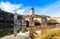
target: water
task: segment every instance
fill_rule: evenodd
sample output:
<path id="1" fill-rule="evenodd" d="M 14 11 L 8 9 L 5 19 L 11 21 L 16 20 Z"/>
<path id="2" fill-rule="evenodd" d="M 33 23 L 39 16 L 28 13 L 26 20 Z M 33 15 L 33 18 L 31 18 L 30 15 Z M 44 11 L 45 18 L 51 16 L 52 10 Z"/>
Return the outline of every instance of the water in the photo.
<path id="1" fill-rule="evenodd" d="M 26 33 L 19 32 L 16 37 L 21 38 L 23 37 L 25 39 L 29 39 L 29 35 L 30 34 Z"/>
<path id="2" fill-rule="evenodd" d="M 41 34 L 41 30 L 38 30 L 34 32 L 38 33 L 36 34 Z"/>

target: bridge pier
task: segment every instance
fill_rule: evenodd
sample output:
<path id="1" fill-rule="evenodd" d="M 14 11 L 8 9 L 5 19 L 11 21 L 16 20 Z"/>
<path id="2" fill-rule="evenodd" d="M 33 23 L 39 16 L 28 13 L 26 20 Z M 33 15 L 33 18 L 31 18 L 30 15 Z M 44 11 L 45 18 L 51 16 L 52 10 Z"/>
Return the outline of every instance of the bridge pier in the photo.
<path id="1" fill-rule="evenodd" d="M 45 17 L 41 17 L 41 35 L 43 35 L 47 33 L 47 19 Z"/>

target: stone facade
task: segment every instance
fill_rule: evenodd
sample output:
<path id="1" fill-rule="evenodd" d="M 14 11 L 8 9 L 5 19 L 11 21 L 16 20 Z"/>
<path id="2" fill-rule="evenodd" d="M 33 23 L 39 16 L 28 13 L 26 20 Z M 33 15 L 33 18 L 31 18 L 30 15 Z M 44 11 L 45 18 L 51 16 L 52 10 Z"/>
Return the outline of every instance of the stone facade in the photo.
<path id="1" fill-rule="evenodd" d="M 46 17 L 41 17 L 41 35 L 43 35 L 47 33 L 47 21 Z"/>
<path id="2" fill-rule="evenodd" d="M 46 28 L 47 26 L 47 19 L 45 17 L 41 17 L 41 28 Z"/>
<path id="3" fill-rule="evenodd" d="M 26 26 L 26 24 L 25 19 L 22 19 L 22 32 L 25 32 Z"/>
<path id="4" fill-rule="evenodd" d="M 14 18 L 14 34 L 16 37 L 17 33 L 17 26 L 18 28 L 17 19 L 17 13 L 15 13 Z"/>
<path id="5" fill-rule="evenodd" d="M 32 8 L 30 9 L 30 17 L 29 17 L 29 35 L 30 35 L 31 39 L 34 39 L 34 35 L 33 34 L 34 33 L 34 8 Z M 33 36 L 33 37 L 32 37 Z"/>

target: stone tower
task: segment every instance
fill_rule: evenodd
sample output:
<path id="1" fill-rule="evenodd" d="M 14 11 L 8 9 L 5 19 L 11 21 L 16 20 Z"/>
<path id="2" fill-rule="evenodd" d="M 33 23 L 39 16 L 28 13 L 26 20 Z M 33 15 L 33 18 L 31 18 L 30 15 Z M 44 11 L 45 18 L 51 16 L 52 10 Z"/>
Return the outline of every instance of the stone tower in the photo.
<path id="1" fill-rule="evenodd" d="M 30 15 L 34 15 L 34 8 L 32 8 L 34 7 L 30 8 Z"/>
<path id="2" fill-rule="evenodd" d="M 16 37 L 17 33 L 17 25 L 18 27 L 17 20 L 17 13 L 15 13 L 14 16 L 14 34 Z"/>
<path id="3" fill-rule="evenodd" d="M 34 39 L 33 33 L 34 31 L 34 8 L 32 8 L 30 9 L 30 13 L 29 24 L 29 32 L 31 39 Z M 32 38 L 32 36 L 33 36 L 33 37 Z"/>
<path id="4" fill-rule="evenodd" d="M 30 15 L 29 22 L 29 26 L 34 26 L 34 8 L 30 8 Z"/>

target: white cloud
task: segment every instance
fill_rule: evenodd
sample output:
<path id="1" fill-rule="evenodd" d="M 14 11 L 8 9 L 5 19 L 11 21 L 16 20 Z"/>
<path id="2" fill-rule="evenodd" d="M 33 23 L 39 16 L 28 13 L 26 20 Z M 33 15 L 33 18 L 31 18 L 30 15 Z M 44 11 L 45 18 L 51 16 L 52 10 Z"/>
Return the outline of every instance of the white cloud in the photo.
<path id="1" fill-rule="evenodd" d="M 47 5 L 43 7 L 41 7 L 37 6 L 36 8 L 34 5 L 35 10 L 35 13 L 39 15 L 40 14 L 41 16 L 41 14 L 50 16 L 55 17 L 53 16 L 58 17 L 60 17 L 60 1 L 59 0 L 51 4 Z M 30 6 L 25 7 L 21 7 L 24 5 L 22 4 L 12 4 L 9 2 L 0 2 L 0 8 L 5 11 L 11 12 L 15 12 L 13 13 L 17 12 L 18 14 L 22 14 L 26 15 L 30 13 L 29 12 Z"/>
<path id="2" fill-rule="evenodd" d="M 5 11 L 13 13 L 17 13 L 23 15 L 21 14 L 26 15 L 29 13 L 28 11 L 30 7 L 31 6 L 23 7 L 23 4 L 19 3 L 21 4 L 13 4 L 9 2 L 0 2 L 0 8 Z"/>
<path id="3" fill-rule="evenodd" d="M 21 14 L 26 10 L 22 10 L 19 8 L 22 8 L 23 4 L 13 4 L 9 2 L 0 2 L 0 8 L 5 11 L 13 13 L 17 12 Z"/>
<path id="4" fill-rule="evenodd" d="M 54 17 L 60 17 L 60 1 L 56 1 L 56 2 L 48 5 L 44 7 L 41 8 L 43 9 L 40 9 L 39 13 L 44 15 L 48 15 Z M 40 8 L 39 6 L 38 10 Z"/>
<path id="5" fill-rule="evenodd" d="M 22 14 L 26 11 L 23 9 L 15 11 L 19 14 L 21 13 Z"/>

